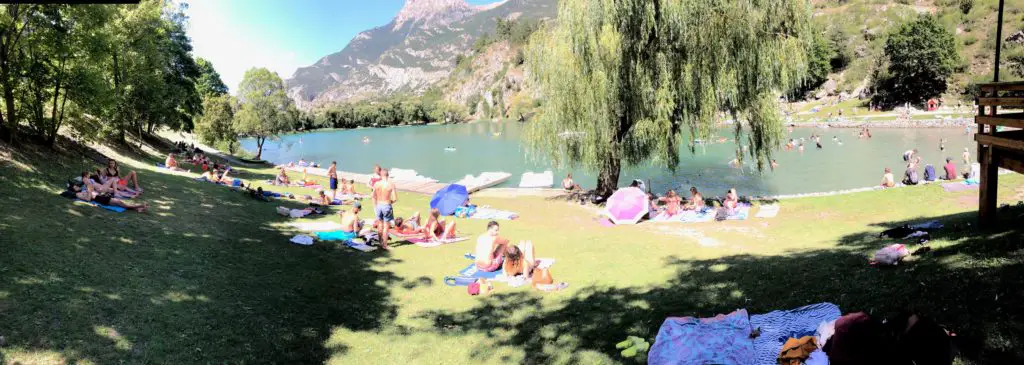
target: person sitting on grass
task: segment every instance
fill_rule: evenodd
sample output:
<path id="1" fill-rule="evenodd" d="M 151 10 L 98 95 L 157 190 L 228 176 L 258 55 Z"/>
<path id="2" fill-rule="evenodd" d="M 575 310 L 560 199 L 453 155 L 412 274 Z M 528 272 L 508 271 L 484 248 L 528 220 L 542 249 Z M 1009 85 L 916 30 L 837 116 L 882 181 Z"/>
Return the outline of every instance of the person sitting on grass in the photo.
<path id="1" fill-rule="evenodd" d="M 229 168 L 222 173 L 218 174 L 218 169 L 214 168 L 207 171 L 202 174 L 200 178 L 206 179 L 207 181 L 219 184 L 227 184 L 231 182 L 228 176 Z"/>
<path id="2" fill-rule="evenodd" d="M 660 202 L 665 203 L 664 213 L 670 216 L 674 216 L 682 211 L 682 198 L 673 190 L 669 190 L 664 197 L 657 198 L 657 201 Z"/>
<path id="3" fill-rule="evenodd" d="M 918 174 L 916 170 L 916 163 L 911 161 L 907 166 L 905 173 L 904 178 L 902 182 L 905 185 L 917 185 L 920 181 Z"/>
<path id="4" fill-rule="evenodd" d="M 455 227 L 456 224 L 454 219 L 446 220 L 440 220 L 440 211 L 436 208 L 432 208 L 424 228 L 425 237 L 434 241 L 442 241 L 456 238 Z"/>
<path id="5" fill-rule="evenodd" d="M 106 180 L 116 180 L 119 187 L 119 189 L 127 188 L 128 182 L 132 182 L 135 191 L 141 193 L 143 190 L 139 184 L 137 174 L 135 171 L 131 171 L 126 175 L 122 177 L 117 162 L 113 159 L 109 159 L 106 167 L 97 174 L 100 178 L 102 182 L 106 182 Z"/>
<path id="6" fill-rule="evenodd" d="M 884 173 L 883 178 L 881 184 L 882 187 L 886 188 L 890 188 L 895 186 L 894 177 L 890 168 L 889 169 L 888 167 L 884 169 Z"/>
<path id="7" fill-rule="evenodd" d="M 955 165 L 952 161 L 952 157 L 947 157 L 945 166 L 944 164 L 945 176 L 945 180 L 955 180 L 958 178 L 957 174 L 957 170 Z"/>
<path id="8" fill-rule="evenodd" d="M 738 195 L 735 189 L 731 188 L 732 189 L 728 190 L 725 198 L 723 202 L 723 205 L 727 210 L 730 214 L 735 212 L 739 202 Z"/>
<path id="9" fill-rule="evenodd" d="M 569 192 L 581 191 L 582 189 L 579 185 L 575 183 L 570 172 L 565 176 L 567 177 L 563 179 L 562 184 L 563 189 Z"/>
<path id="10" fill-rule="evenodd" d="M 531 276 L 533 271 L 537 267 L 539 263 L 535 256 L 533 243 L 529 241 L 523 241 L 516 245 L 509 244 L 505 246 L 504 257 L 502 268 L 504 274 L 509 277 L 513 277 L 521 275 Z"/>
<path id="11" fill-rule="evenodd" d="M 286 186 L 291 184 L 290 180 L 286 172 L 286 169 L 282 167 L 281 169 L 280 167 L 279 173 L 276 178 L 275 181 L 274 185 L 279 185 Z"/>
<path id="12" fill-rule="evenodd" d="M 475 249 L 475 264 L 478 270 L 489 272 L 495 271 L 502 267 L 504 256 L 505 247 L 509 242 L 508 240 L 499 236 L 499 224 L 495 221 L 490 221 L 487 226 L 487 231 L 478 237 L 477 243 Z"/>
<path id="13" fill-rule="evenodd" d="M 131 198 L 135 196 L 127 192 L 123 192 L 118 191 L 118 179 L 108 179 L 104 182 L 97 182 L 101 179 L 99 175 L 90 176 L 89 172 L 81 172 L 80 178 L 83 185 L 90 186 L 96 193 L 115 195 L 122 194 L 127 198 Z"/>
<path id="14" fill-rule="evenodd" d="M 333 201 L 328 197 L 323 189 L 319 189 L 317 190 L 318 192 L 317 203 L 321 205 L 326 206 L 332 205 Z"/>
<path id="15" fill-rule="evenodd" d="M 127 203 L 119 199 L 113 197 L 113 195 L 108 193 L 101 193 L 95 190 L 92 185 L 87 183 L 83 185 L 84 189 L 77 186 L 73 186 L 73 191 L 78 199 L 88 202 L 92 201 L 102 205 L 122 207 L 123 208 L 136 211 L 141 213 L 148 209 L 148 204 L 144 203 L 138 205 Z"/>
<path id="16" fill-rule="evenodd" d="M 166 159 L 164 164 L 167 169 L 173 171 L 188 171 L 178 166 L 178 162 L 175 158 L 175 157 L 174 153 L 169 153 L 167 158 Z"/>
<path id="17" fill-rule="evenodd" d="M 699 193 L 696 187 L 691 187 L 690 190 L 691 194 L 691 198 L 689 203 L 682 208 L 685 210 L 701 210 L 705 207 L 705 203 L 702 194 Z"/>
<path id="18" fill-rule="evenodd" d="M 356 201 L 351 211 L 343 211 L 339 213 L 341 220 L 341 230 L 347 235 L 351 235 L 350 239 L 355 238 L 361 230 L 361 222 L 358 215 L 361 210 L 361 204 Z"/>

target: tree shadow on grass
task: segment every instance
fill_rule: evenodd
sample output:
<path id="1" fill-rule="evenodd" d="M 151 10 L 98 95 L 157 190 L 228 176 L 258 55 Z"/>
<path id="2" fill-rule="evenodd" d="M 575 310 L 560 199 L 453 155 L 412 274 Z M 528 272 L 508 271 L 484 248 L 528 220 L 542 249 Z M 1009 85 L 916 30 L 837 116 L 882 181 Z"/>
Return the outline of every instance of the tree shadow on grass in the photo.
<path id="1" fill-rule="evenodd" d="M 379 268 L 395 260 L 382 253 L 365 254 L 333 246 L 302 247 L 288 244 L 289 234 L 269 227 L 283 219 L 275 214 L 274 205 L 259 203 L 221 186 L 190 181 L 187 177 L 139 171 L 146 190 L 142 198 L 152 204 L 150 213 L 115 213 L 89 206 L 76 205 L 57 195 L 69 175 L 80 168 L 67 156 L 24 155 L 32 170 L 21 170 L 15 163 L 1 164 L 0 244 L 5 261 L 0 267 L 0 333 L 5 339 L 3 354 L 9 362 L 33 353 L 58 352 L 66 362 L 90 361 L 97 363 L 203 363 L 208 362 L 317 363 L 347 351 L 349 344 L 327 344 L 332 331 L 340 326 L 354 331 L 373 331 L 395 316 L 397 309 L 388 287 L 403 281 L 395 275 Z"/>
<path id="2" fill-rule="evenodd" d="M 912 310 L 934 318 L 957 333 L 963 363 L 1024 363 L 1024 293 L 1018 288 L 1024 269 L 1021 226 L 1006 222 L 997 229 L 986 232 L 967 230 L 937 236 L 956 239 L 952 243 L 934 242 L 934 249 L 896 267 L 878 268 L 867 265 L 871 253 L 892 240 L 868 240 L 878 234 L 875 229 L 843 237 L 837 249 L 789 253 L 782 256 L 735 255 L 709 260 L 668 259 L 665 264 L 676 269 L 676 274 L 664 284 L 644 287 L 583 287 L 566 299 L 548 305 L 537 291 L 515 291 L 482 298 L 479 306 L 463 312 L 435 311 L 423 314 L 442 335 L 484 335 L 491 340 L 473 351 L 473 362 L 502 361 L 491 357 L 493 344 L 523 349 L 526 363 L 589 363 L 595 359 L 582 357 L 587 353 L 621 362 L 644 362 L 644 358 L 624 359 L 614 345 L 632 334 L 653 341 L 662 320 L 669 316 L 692 316 L 707 317 L 744 307 L 752 314 L 822 302 L 835 302 L 844 312 L 865 311 L 883 317 L 902 310 Z M 969 218 L 962 214 L 932 217 L 949 225 Z M 1013 217 L 1023 212 L 1007 212 Z"/>

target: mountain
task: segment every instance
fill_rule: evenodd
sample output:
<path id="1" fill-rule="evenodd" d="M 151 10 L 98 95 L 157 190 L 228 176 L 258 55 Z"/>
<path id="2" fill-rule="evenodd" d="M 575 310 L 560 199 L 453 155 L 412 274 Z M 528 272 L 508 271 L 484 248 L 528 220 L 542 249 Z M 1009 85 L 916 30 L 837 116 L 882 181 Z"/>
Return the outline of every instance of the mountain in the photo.
<path id="1" fill-rule="evenodd" d="M 358 100 L 401 92 L 419 93 L 438 82 L 449 77 L 460 56 L 472 54 L 472 46 L 478 37 L 494 30 L 497 19 L 538 19 L 553 18 L 557 11 L 557 0 L 508 0 L 484 6 L 471 6 L 463 0 L 408 0 L 391 22 L 358 34 L 339 52 L 323 57 L 315 64 L 300 68 L 285 82 L 289 95 L 302 110 L 336 102 Z"/>

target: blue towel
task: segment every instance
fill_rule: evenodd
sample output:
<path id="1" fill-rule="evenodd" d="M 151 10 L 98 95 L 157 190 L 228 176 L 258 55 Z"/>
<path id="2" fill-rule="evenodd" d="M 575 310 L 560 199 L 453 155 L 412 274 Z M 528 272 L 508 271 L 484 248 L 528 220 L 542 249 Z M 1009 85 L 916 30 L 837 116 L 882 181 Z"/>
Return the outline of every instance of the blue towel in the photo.
<path id="1" fill-rule="evenodd" d="M 263 196 L 268 197 L 281 197 L 282 195 L 282 194 L 265 190 L 264 192 L 263 190 Z"/>
<path id="2" fill-rule="evenodd" d="M 480 270 L 477 268 L 475 263 L 471 263 L 465 268 L 459 271 L 459 276 L 477 278 L 492 279 L 496 277 L 501 273 L 500 269 L 492 272 L 488 272 Z"/>
<path id="3" fill-rule="evenodd" d="M 349 241 L 353 239 L 357 236 L 355 232 L 347 232 L 339 230 L 334 231 L 316 232 L 317 238 L 324 241 Z"/>
<path id="4" fill-rule="evenodd" d="M 238 187 L 242 186 L 242 180 L 236 178 L 236 179 L 233 180 L 232 185 L 234 187 Z"/>
<path id="5" fill-rule="evenodd" d="M 838 319 L 841 314 L 839 307 L 831 303 L 823 303 L 813 304 L 790 310 L 778 310 L 767 313 L 750 316 L 750 328 L 755 329 L 760 328 L 760 336 L 754 339 L 755 364 L 777 364 L 777 358 L 785 341 L 792 337 L 797 338 L 814 335 L 820 323 Z"/>
<path id="6" fill-rule="evenodd" d="M 115 206 L 103 205 L 98 203 L 94 201 L 86 201 L 79 199 L 74 200 L 77 202 L 88 204 L 95 206 L 100 207 L 107 210 L 120 213 L 121 212 L 125 212 L 126 208 Z"/>

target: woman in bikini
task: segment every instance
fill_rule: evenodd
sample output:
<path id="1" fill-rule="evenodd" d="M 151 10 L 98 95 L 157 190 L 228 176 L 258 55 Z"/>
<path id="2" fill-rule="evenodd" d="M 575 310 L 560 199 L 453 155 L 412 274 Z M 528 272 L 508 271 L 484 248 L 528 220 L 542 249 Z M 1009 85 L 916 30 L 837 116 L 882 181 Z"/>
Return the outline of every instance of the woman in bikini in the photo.
<path id="1" fill-rule="evenodd" d="M 83 190 L 77 187 L 74 187 L 75 196 L 79 199 L 88 202 L 93 201 L 102 205 L 122 207 L 123 208 L 139 212 L 143 212 L 148 208 L 148 204 L 145 203 L 136 205 L 127 203 L 119 199 L 113 197 L 113 195 L 108 193 L 101 193 L 95 190 L 91 184 L 86 183 Z"/>
<path id="2" fill-rule="evenodd" d="M 737 207 L 739 201 L 738 196 L 735 189 L 733 188 L 728 191 L 726 196 L 723 202 L 724 207 L 730 212 L 734 212 Z"/>
<path id="3" fill-rule="evenodd" d="M 106 167 L 98 175 L 103 179 L 116 179 L 120 189 L 127 188 L 129 180 L 132 183 L 135 191 L 141 193 L 143 190 L 139 184 L 137 174 L 135 171 L 131 171 L 125 176 L 121 178 L 119 167 L 115 159 L 109 159 Z"/>
<path id="4" fill-rule="evenodd" d="M 445 220 L 439 220 L 440 214 L 438 208 L 433 208 L 424 227 L 424 231 L 426 238 L 437 241 L 451 239 L 455 238 L 455 219 Z"/>
<path id="5" fill-rule="evenodd" d="M 506 276 L 511 277 L 522 275 L 531 276 L 533 270 L 537 268 L 538 262 L 535 256 L 533 243 L 529 241 L 523 241 L 516 245 L 506 245 L 504 255 L 504 261 L 502 265 L 503 272 Z"/>
<path id="6" fill-rule="evenodd" d="M 672 216 L 677 214 L 682 211 L 682 198 L 673 190 L 669 190 L 664 197 L 661 197 L 657 199 L 660 202 L 665 203 L 664 211 L 667 215 Z"/>
<path id="7" fill-rule="evenodd" d="M 418 211 L 411 216 L 407 220 L 400 217 L 395 219 L 395 226 L 394 230 L 397 234 L 404 235 L 411 235 L 419 233 L 423 233 L 423 228 L 420 224 L 420 216 Z"/>

